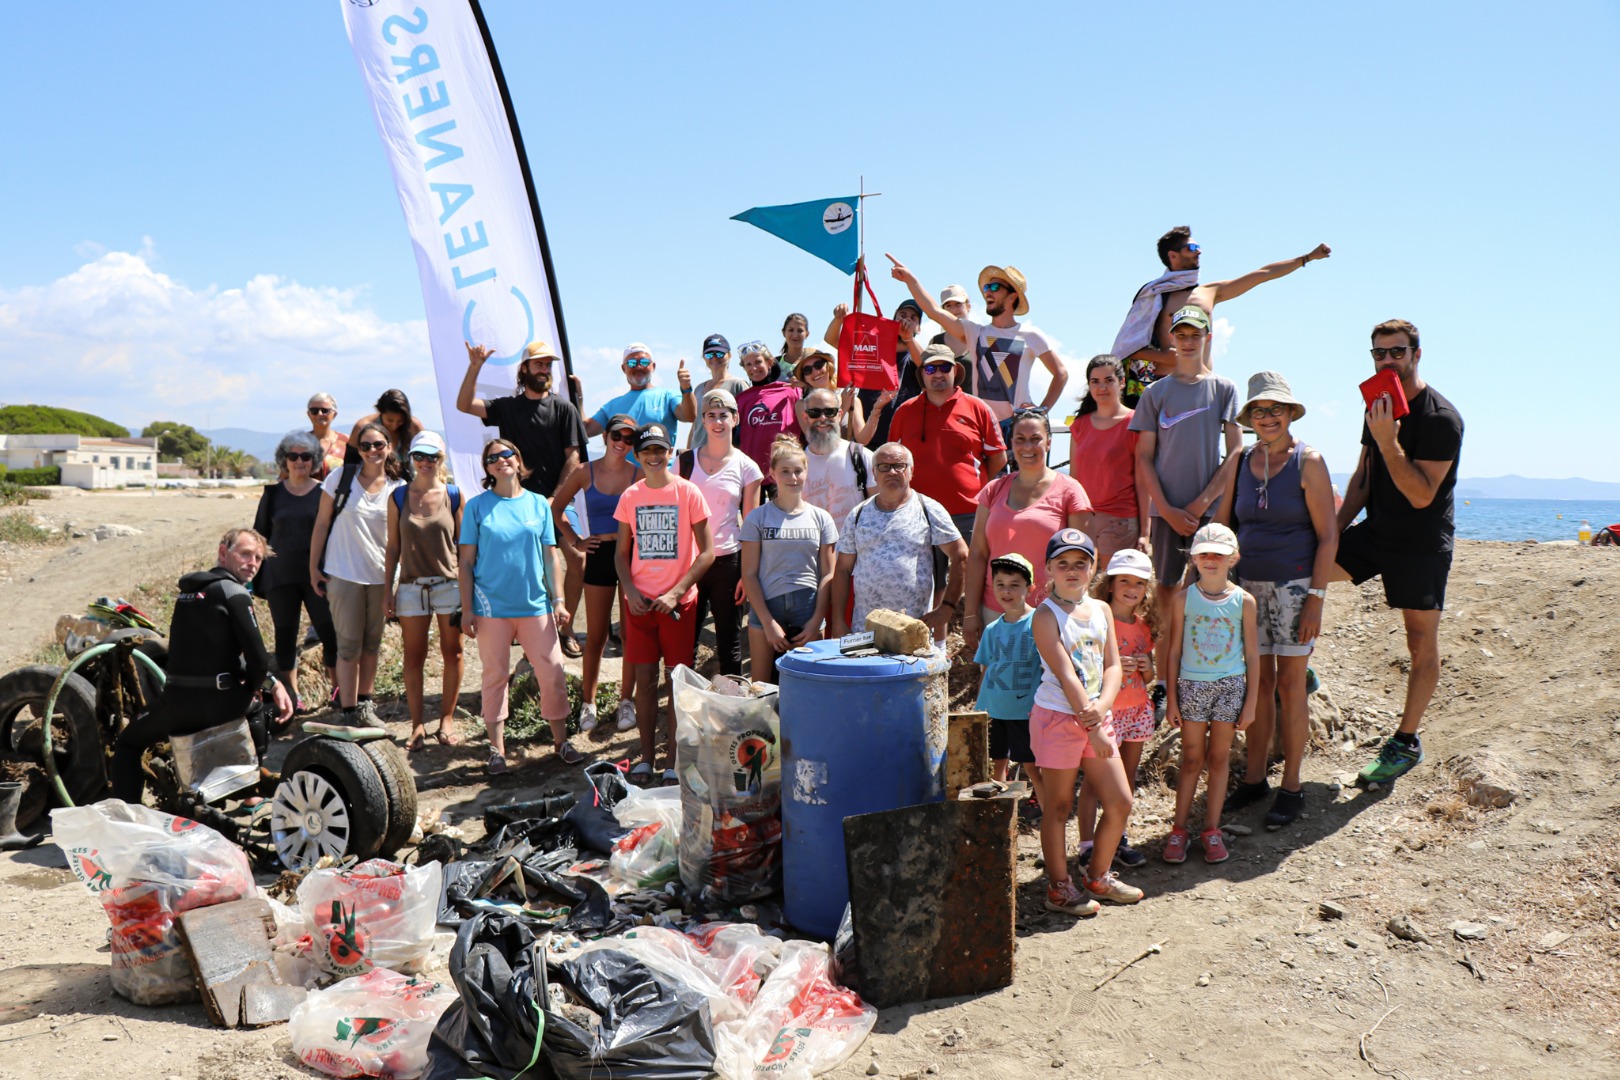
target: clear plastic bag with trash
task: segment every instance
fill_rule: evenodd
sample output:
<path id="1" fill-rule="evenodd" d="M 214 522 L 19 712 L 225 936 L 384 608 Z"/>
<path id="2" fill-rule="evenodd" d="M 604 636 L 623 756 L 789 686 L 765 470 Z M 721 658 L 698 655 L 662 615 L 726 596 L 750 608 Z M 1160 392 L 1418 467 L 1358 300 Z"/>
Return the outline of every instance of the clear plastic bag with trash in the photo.
<path id="1" fill-rule="evenodd" d="M 610 869 L 615 876 L 637 888 L 657 888 L 674 879 L 679 872 L 677 848 L 683 825 L 680 793 L 672 787 L 643 789 L 631 787 L 612 809 L 618 823 L 630 831 L 615 841 L 609 861 Z"/>
<path id="2" fill-rule="evenodd" d="M 459 998 L 455 988 L 432 981 L 379 968 L 311 993 L 290 1013 L 289 1028 L 293 1051 L 304 1065 L 335 1077 L 374 1077 L 383 1080 L 414 1080 L 424 1072 L 428 1063 L 428 1044 L 442 1013 Z"/>
<path id="3" fill-rule="evenodd" d="M 679 846 L 680 875 L 687 890 L 704 902 L 732 905 L 779 891 L 781 883 L 781 796 L 780 729 L 775 686 L 721 676 L 712 682 L 683 665 L 672 673 L 680 798 L 685 826 Z"/>
<path id="4" fill-rule="evenodd" d="M 100 900 L 111 924 L 110 944 L 113 990 L 135 1004 L 151 1006 L 197 1001 L 196 981 L 175 921 L 181 913 L 254 895 L 254 880 L 244 850 L 207 826 L 146 807 L 111 799 L 86 806 L 52 810 L 52 833 L 77 878 Z"/>
<path id="5" fill-rule="evenodd" d="M 784 944 L 779 962 L 765 979 L 744 1018 L 727 1020 L 714 1026 L 717 1051 L 715 1070 L 725 1080 L 804 1080 L 831 1071 L 851 1056 L 875 1026 L 878 1010 L 862 1001 L 858 994 L 833 980 L 830 951 L 825 944 L 796 940 Z"/>
<path id="6" fill-rule="evenodd" d="M 311 871 L 298 886 L 299 907 L 312 941 L 312 958 L 322 972 L 343 977 L 358 975 L 379 967 L 409 974 L 419 969 L 432 948 L 441 889 L 441 868 L 437 861 L 414 867 L 375 858 L 349 869 L 328 868 Z"/>

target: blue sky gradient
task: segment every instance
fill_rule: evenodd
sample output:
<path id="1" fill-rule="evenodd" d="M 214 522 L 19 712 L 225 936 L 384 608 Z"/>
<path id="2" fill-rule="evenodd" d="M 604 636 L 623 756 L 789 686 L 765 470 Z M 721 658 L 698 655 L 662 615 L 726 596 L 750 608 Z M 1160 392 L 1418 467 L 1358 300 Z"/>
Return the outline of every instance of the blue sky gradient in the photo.
<path id="1" fill-rule="evenodd" d="M 1192 224 L 1209 281 L 1330 243 L 1334 256 L 1218 309 L 1228 326 L 1218 369 L 1240 382 L 1263 367 L 1283 371 L 1312 410 L 1297 430 L 1342 473 L 1355 464 L 1368 329 L 1381 318 L 1408 317 L 1423 330 L 1425 376 L 1460 408 L 1468 425 L 1461 472 L 1620 480 L 1607 422 L 1620 380 L 1602 344 L 1606 286 L 1578 279 L 1620 243 L 1617 5 L 1426 4 L 1158 6 L 891 4 L 859 12 L 817 7 L 524 4 L 491 0 L 485 6 L 518 110 L 547 223 L 575 359 L 593 406 L 619 390 L 618 351 L 632 339 L 653 344 L 665 383 L 709 331 L 776 342 L 785 312 L 806 311 L 817 335 L 850 279 L 730 215 L 752 206 L 840 195 L 866 175 L 868 260 L 893 250 L 935 291 L 992 263 L 1014 263 L 1029 277 L 1030 317 L 1076 365 L 1109 347 L 1135 288 L 1159 272 L 1152 243 L 1170 225 Z M 8 8 L 8 60 L 0 78 L 12 107 L 2 182 L 13 219 L 0 254 L 0 399 L 76 406 L 134 424 L 162 417 L 272 431 L 295 425 L 310 391 L 331 388 L 351 420 L 384 386 L 401 385 L 434 417 L 420 291 L 408 238 L 335 0 L 269 5 L 21 5 Z M 878 291 L 886 310 L 904 294 L 885 278 Z"/>

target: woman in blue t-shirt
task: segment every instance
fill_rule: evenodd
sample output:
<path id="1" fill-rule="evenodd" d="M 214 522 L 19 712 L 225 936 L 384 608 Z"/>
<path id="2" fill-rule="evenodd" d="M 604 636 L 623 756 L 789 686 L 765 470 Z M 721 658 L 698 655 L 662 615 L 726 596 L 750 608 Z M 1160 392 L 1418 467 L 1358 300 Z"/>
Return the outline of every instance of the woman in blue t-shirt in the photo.
<path id="1" fill-rule="evenodd" d="M 516 446 L 502 438 L 489 441 L 482 452 L 485 491 L 467 502 L 462 514 L 459 554 L 459 578 L 463 633 L 477 642 L 483 671 L 482 711 L 491 746 L 488 770 L 492 775 L 506 772 L 504 737 L 511 644 L 517 642 L 532 665 L 540 691 L 541 715 L 550 723 L 555 751 L 564 763 L 577 764 L 584 756 L 567 741 L 565 729 L 570 710 L 556 621 L 567 617 L 560 593 L 563 573 L 551 509 L 545 498 L 520 486 L 528 471 Z"/>

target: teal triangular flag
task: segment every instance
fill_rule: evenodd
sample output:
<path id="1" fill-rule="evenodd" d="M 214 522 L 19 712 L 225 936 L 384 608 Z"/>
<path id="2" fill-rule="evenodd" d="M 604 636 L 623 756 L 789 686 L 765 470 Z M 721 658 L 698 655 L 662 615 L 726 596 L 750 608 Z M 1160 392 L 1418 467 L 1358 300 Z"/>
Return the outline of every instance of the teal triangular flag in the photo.
<path id="1" fill-rule="evenodd" d="M 756 207 L 733 216 L 732 220 L 744 221 L 772 234 L 828 262 L 846 274 L 854 274 L 859 255 L 858 230 L 859 197 L 851 196 L 783 205 Z"/>

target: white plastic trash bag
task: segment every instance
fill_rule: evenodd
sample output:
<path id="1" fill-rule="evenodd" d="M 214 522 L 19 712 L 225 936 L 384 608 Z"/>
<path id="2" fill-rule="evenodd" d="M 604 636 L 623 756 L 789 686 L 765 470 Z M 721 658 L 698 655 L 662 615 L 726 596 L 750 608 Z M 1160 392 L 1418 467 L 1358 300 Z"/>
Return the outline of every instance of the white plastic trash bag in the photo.
<path id="1" fill-rule="evenodd" d="M 411 1080 L 422 1075 L 428 1064 L 427 1045 L 443 1011 L 459 997 L 451 986 L 378 968 L 363 975 L 345 979 L 324 990 L 311 992 L 291 1013 L 289 1030 L 294 1052 L 304 1064 L 329 1075 L 339 1077 L 375 1077 L 390 1080 Z"/>
<path id="2" fill-rule="evenodd" d="M 378 968 L 412 972 L 427 958 L 433 944 L 441 885 L 441 866 L 435 861 L 422 866 L 407 866 L 376 858 L 347 870 L 318 869 L 307 874 L 297 891 L 300 909 L 312 942 L 313 961 L 322 972 L 343 977 L 357 975 Z"/>
<path id="3" fill-rule="evenodd" d="M 684 665 L 676 668 L 672 676 L 681 800 L 685 827 L 679 847 L 680 875 L 687 889 L 705 901 L 734 904 L 769 895 L 781 887 L 781 780 L 778 699 L 774 689 L 760 696 L 737 696 L 736 682 L 711 682 Z"/>
<path id="4" fill-rule="evenodd" d="M 853 991 L 837 984 L 831 977 L 831 955 L 826 945 L 796 940 L 784 944 L 781 959 L 760 988 L 745 1019 L 716 1023 L 716 1072 L 726 1080 L 805 1080 L 832 1070 L 853 1054 L 874 1027 L 878 1013 Z"/>
<path id="5" fill-rule="evenodd" d="M 180 939 L 176 919 L 183 912 L 254 895 L 254 882 L 246 853 L 218 832 L 192 820 L 112 799 L 87 806 L 52 810 L 52 833 L 75 875 L 101 902 L 111 923 L 112 986 L 116 992 L 134 1003 L 148 1006 L 195 1001 L 198 996 L 186 949 Z"/>
<path id="6" fill-rule="evenodd" d="M 658 887 L 675 878 L 679 872 L 677 848 L 682 830 L 682 812 L 680 792 L 672 787 L 644 789 L 631 787 L 629 792 L 612 808 L 616 820 L 631 831 L 616 841 L 609 861 L 610 869 L 615 876 L 637 888 Z"/>
<path id="7" fill-rule="evenodd" d="M 710 1002 L 710 1018 L 713 1023 L 745 1019 L 765 977 L 774 969 L 784 942 L 764 934 L 753 924 L 713 922 L 686 933 L 657 926 L 640 926 L 618 935 L 583 944 L 576 956 L 603 949 L 626 953 L 656 971 L 705 996 Z"/>

